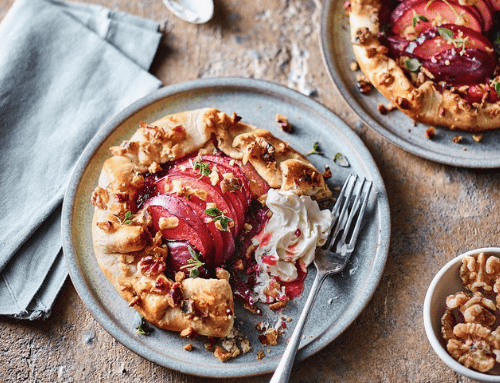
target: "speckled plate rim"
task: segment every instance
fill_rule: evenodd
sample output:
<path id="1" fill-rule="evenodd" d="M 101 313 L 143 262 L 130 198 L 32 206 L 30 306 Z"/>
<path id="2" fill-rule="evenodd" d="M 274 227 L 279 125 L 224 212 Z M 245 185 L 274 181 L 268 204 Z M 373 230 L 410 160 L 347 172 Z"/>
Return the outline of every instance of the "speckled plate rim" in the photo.
<path id="1" fill-rule="evenodd" d="M 320 26 L 320 47 L 322 54 L 323 61 L 327 69 L 328 74 L 334 85 L 350 107 L 367 126 L 386 139 L 402 149 L 417 156 L 443 164 L 468 168 L 487 169 L 500 168 L 500 150 L 496 153 L 488 153 L 480 158 L 465 157 L 440 148 L 434 148 L 430 150 L 416 144 L 409 139 L 404 137 L 403 133 L 399 134 L 392 133 L 387 127 L 375 120 L 359 101 L 360 94 L 354 94 L 343 81 L 342 74 L 338 67 L 339 63 L 335 61 L 335 57 L 340 57 L 333 52 L 334 38 L 331 32 L 333 24 L 336 16 L 334 10 L 335 5 L 339 3 L 344 3 L 344 0 L 325 0 L 322 10 Z M 411 122 L 411 120 L 401 112 L 396 112 L 401 114 L 406 122 Z M 497 132 L 492 131 L 485 134 L 496 134 Z M 449 145 L 457 145 L 452 143 L 449 138 Z M 347 39 L 349 35 L 349 31 L 346 31 Z M 457 130 L 456 135 L 461 134 Z"/>
<path id="2" fill-rule="evenodd" d="M 331 123 L 331 127 L 356 156 L 360 162 L 360 166 L 374 183 L 374 188 L 377 192 L 374 205 L 377 233 L 376 241 L 373 245 L 373 257 L 369 263 L 369 271 L 366 276 L 361 291 L 357 292 L 355 298 L 337 320 L 337 325 L 333 324 L 325 329 L 316 339 L 306 342 L 298 352 L 296 360 L 301 361 L 321 350 L 343 332 L 359 315 L 371 298 L 381 278 L 388 253 L 390 237 L 390 215 L 385 186 L 378 169 L 371 155 L 357 135 L 339 118 L 327 108 L 315 101 L 293 90 L 271 83 L 259 80 L 240 78 L 217 78 L 197 80 L 165 87 L 131 105 L 108 122 L 96 135 L 83 152 L 76 166 L 64 199 L 62 215 L 62 235 L 64 252 L 71 279 L 79 295 L 91 313 L 104 329 L 127 348 L 146 359 L 168 368 L 197 376 L 225 378 L 251 376 L 273 372 L 279 360 L 268 362 L 264 360 L 246 365 L 238 364 L 222 363 L 215 368 L 208 368 L 202 365 L 183 363 L 176 359 L 166 358 L 144 346 L 133 337 L 129 337 L 122 329 L 120 323 L 116 323 L 109 317 L 96 296 L 96 292 L 91 290 L 77 258 L 85 255 L 75 253 L 76 246 L 72 231 L 76 229 L 76 198 L 84 172 L 95 154 L 110 135 L 127 119 L 139 113 L 142 109 L 155 102 L 188 91 L 210 89 L 214 86 L 217 90 L 254 92 L 266 94 L 284 100 L 292 100 Z"/>

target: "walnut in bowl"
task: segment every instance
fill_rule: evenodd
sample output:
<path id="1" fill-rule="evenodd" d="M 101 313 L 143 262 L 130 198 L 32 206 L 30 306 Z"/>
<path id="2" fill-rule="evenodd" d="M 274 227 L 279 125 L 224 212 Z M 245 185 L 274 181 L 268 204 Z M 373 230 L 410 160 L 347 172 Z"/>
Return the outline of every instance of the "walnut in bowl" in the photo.
<path id="1" fill-rule="evenodd" d="M 445 265 L 432 280 L 425 297 L 423 315 L 425 331 L 432 347 L 443 362 L 456 372 L 471 379 L 481 382 L 500 382 L 500 294 L 497 294 L 500 286 L 500 248 L 492 247 L 473 250 L 456 257 Z"/>

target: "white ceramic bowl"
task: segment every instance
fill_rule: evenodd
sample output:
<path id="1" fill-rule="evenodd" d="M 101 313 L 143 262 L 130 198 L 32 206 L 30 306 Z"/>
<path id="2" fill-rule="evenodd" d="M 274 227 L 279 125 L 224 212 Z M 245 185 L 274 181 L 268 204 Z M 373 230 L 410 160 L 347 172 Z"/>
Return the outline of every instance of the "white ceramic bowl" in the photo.
<path id="1" fill-rule="evenodd" d="M 486 373 L 481 373 L 465 367 L 450 356 L 446 349 L 446 345 L 441 335 L 441 318 L 444 313 L 446 305 L 446 297 L 459 291 L 466 291 L 460 278 L 459 271 L 464 256 L 478 254 L 482 252 L 500 254 L 500 247 L 491 247 L 472 250 L 461 255 L 448 262 L 437 274 L 432 281 L 428 289 L 425 299 L 423 313 L 424 325 L 427 336 L 433 348 L 442 361 L 459 374 L 479 382 L 496 382 L 500 383 L 500 371 L 498 363 L 494 369 Z"/>

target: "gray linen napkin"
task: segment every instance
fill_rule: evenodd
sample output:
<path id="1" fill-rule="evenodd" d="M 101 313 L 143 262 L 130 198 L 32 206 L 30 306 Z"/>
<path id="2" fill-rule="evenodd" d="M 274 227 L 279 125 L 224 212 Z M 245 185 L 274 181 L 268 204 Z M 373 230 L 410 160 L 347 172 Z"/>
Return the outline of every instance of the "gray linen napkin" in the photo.
<path id="1" fill-rule="evenodd" d="M 148 72 L 161 38 L 156 22 L 94 6 L 50 0 L 16 0 L 0 25 L 0 157 L 0 194 L 2 202 L 2 218 L 0 226 L 0 314 L 32 319 L 49 316 L 54 301 L 67 276 L 67 272 L 61 249 L 61 204 L 72 170 L 85 146 L 103 124 L 122 109 L 161 86 L 161 82 Z"/>

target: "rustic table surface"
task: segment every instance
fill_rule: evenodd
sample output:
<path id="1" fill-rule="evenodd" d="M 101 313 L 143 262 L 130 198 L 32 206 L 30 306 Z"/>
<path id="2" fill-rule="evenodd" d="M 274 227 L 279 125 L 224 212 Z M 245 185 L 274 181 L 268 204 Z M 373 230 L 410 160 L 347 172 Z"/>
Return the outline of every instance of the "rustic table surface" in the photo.
<path id="1" fill-rule="evenodd" d="M 307 94 L 336 113 L 356 132 L 370 151 L 380 170 L 387 189 L 391 212 L 392 231 L 388 261 L 379 285 L 371 301 L 351 326 L 317 356 L 296 365 L 291 382 L 470 382 L 465 378 L 457 375 L 437 358 L 425 336 L 422 317 L 422 306 L 427 287 L 435 273 L 449 260 L 469 249 L 499 245 L 498 228 L 500 224 L 500 176 L 496 170 L 482 171 L 463 169 L 431 162 L 403 151 L 374 132 L 358 119 L 333 86 L 322 61 L 319 40 L 319 22 L 322 6 L 321 0 L 215 0 L 215 16 L 208 24 L 192 25 L 174 17 L 159 0 L 92 0 L 88 2 L 150 18 L 161 23 L 164 35 L 151 71 L 166 85 L 202 78 L 237 76 L 268 80 Z M 101 328 L 86 308 L 68 278 L 49 319 L 29 322 L 0 317 L 0 382 L 81 382 L 86 381 L 119 382 L 194 382 L 217 381 L 190 376 L 158 366 L 131 352 Z M 0 0 L 0 20 L 6 13 L 14 0 Z M 244 379 L 249 382 L 268 382 L 269 375 Z"/>

